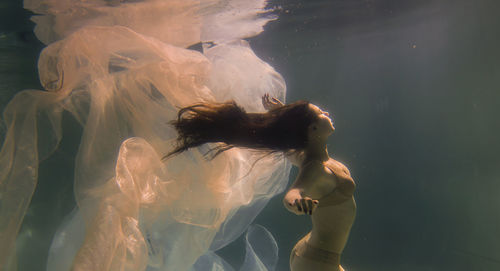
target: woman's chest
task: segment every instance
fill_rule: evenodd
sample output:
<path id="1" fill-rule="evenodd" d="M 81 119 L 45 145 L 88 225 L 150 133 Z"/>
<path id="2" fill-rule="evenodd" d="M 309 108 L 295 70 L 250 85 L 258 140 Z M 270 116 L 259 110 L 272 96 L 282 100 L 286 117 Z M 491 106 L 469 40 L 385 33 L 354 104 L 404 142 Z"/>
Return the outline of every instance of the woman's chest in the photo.
<path id="1" fill-rule="evenodd" d="M 344 195 L 351 196 L 354 191 L 355 187 L 354 181 L 353 181 L 347 168 L 342 164 L 334 159 L 330 159 L 329 161 L 325 162 L 321 170 L 318 170 L 314 177 L 314 185 L 308 189 L 307 193 L 311 198 L 318 199 L 322 198 L 329 195 L 335 191 L 342 193 Z"/>
<path id="2" fill-rule="evenodd" d="M 336 189 L 338 185 L 338 181 L 335 175 L 325 167 L 314 176 L 314 183 L 307 192 L 308 196 L 314 199 L 318 199 L 322 198 L 331 193 Z"/>

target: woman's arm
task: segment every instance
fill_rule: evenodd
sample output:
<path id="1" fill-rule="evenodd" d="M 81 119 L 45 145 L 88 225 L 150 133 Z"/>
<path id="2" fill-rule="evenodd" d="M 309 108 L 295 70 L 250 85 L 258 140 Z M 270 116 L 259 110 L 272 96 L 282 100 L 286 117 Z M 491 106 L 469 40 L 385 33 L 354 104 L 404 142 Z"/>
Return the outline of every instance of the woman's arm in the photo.
<path id="1" fill-rule="evenodd" d="M 290 188 L 285 195 L 283 202 L 285 206 L 289 211 L 294 213 L 298 215 L 307 214 L 311 215 L 316 208 L 318 204 L 318 200 L 314 200 L 310 197 L 311 193 L 310 193 L 314 188 L 316 180 L 323 169 L 323 165 L 318 163 L 310 163 L 310 164 L 300 169 L 299 174 L 294 182 Z"/>

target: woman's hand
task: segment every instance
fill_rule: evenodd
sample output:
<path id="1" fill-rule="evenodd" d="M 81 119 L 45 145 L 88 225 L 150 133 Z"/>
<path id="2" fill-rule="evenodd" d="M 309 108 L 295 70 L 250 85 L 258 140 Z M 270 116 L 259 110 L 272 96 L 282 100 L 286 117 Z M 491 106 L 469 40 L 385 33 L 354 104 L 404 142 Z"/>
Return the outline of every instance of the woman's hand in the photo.
<path id="1" fill-rule="evenodd" d="M 262 103 L 265 109 L 269 111 L 280 107 L 285 105 L 281 102 L 281 101 L 273 97 L 270 97 L 268 93 L 267 93 L 262 96 Z"/>
<path id="2" fill-rule="evenodd" d="M 300 215 L 307 214 L 312 215 L 319 203 L 319 201 L 318 200 L 314 200 L 308 197 L 303 197 L 305 198 L 298 198 L 293 201 L 288 203 L 289 207 L 289 210 L 293 212 L 298 215 Z"/>

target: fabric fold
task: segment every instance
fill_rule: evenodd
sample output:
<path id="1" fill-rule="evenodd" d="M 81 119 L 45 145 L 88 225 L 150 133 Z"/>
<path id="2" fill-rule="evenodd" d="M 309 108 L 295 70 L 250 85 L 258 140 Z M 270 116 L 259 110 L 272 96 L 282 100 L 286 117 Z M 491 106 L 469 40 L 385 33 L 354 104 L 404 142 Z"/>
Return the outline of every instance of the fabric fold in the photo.
<path id="1" fill-rule="evenodd" d="M 289 165 L 281 154 L 270 155 L 263 158 L 261 153 L 242 149 L 233 149 L 208 162 L 204 155 L 211 146 L 201 146 L 165 161 L 159 159 L 172 148 L 177 135 L 168 122 L 175 119 L 178 108 L 196 103 L 235 100 L 249 112 L 262 112 L 261 97 L 265 92 L 284 100 L 286 83 L 278 73 L 254 54 L 248 43 L 239 39 L 261 32 L 264 24 L 273 18 L 265 16 L 265 1 L 231 1 L 234 5 L 221 5 L 222 1 L 163 1 L 155 0 L 109 3 L 100 1 L 25 0 L 25 7 L 39 14 L 35 18 L 38 38 L 49 44 L 42 52 L 38 62 L 40 80 L 46 91 L 29 90 L 19 93 L 9 104 L 4 114 L 8 130 L 0 154 L 0 266 L 4 266 L 13 261 L 14 243 L 37 182 L 38 162 L 56 149 L 61 137 L 61 114 L 68 111 L 83 127 L 78 153 L 75 159 L 74 189 L 77 206 L 58 229 L 49 252 L 48 270 L 179 270 L 188 270 L 205 254 L 225 246 L 241 235 L 270 198 L 283 190 L 288 178 Z M 183 48 L 204 39 L 218 41 L 203 53 Z M 248 26 L 227 34 L 218 25 L 228 21 L 238 21 Z M 238 8 L 239 13 L 231 13 L 231 7 Z M 148 15 L 151 10 L 158 12 Z M 24 239 L 17 242 L 30 242 Z"/>

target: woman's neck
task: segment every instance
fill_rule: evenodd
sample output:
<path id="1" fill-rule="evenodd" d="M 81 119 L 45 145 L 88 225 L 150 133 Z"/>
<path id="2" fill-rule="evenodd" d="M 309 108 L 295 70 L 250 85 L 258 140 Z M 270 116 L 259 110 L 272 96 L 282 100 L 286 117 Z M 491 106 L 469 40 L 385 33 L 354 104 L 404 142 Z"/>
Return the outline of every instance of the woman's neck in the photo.
<path id="1" fill-rule="evenodd" d="M 304 162 L 306 162 L 314 160 L 326 161 L 331 157 L 329 157 L 327 148 L 326 143 L 326 139 L 324 140 L 318 140 L 309 142 L 305 150 L 304 151 Z"/>

